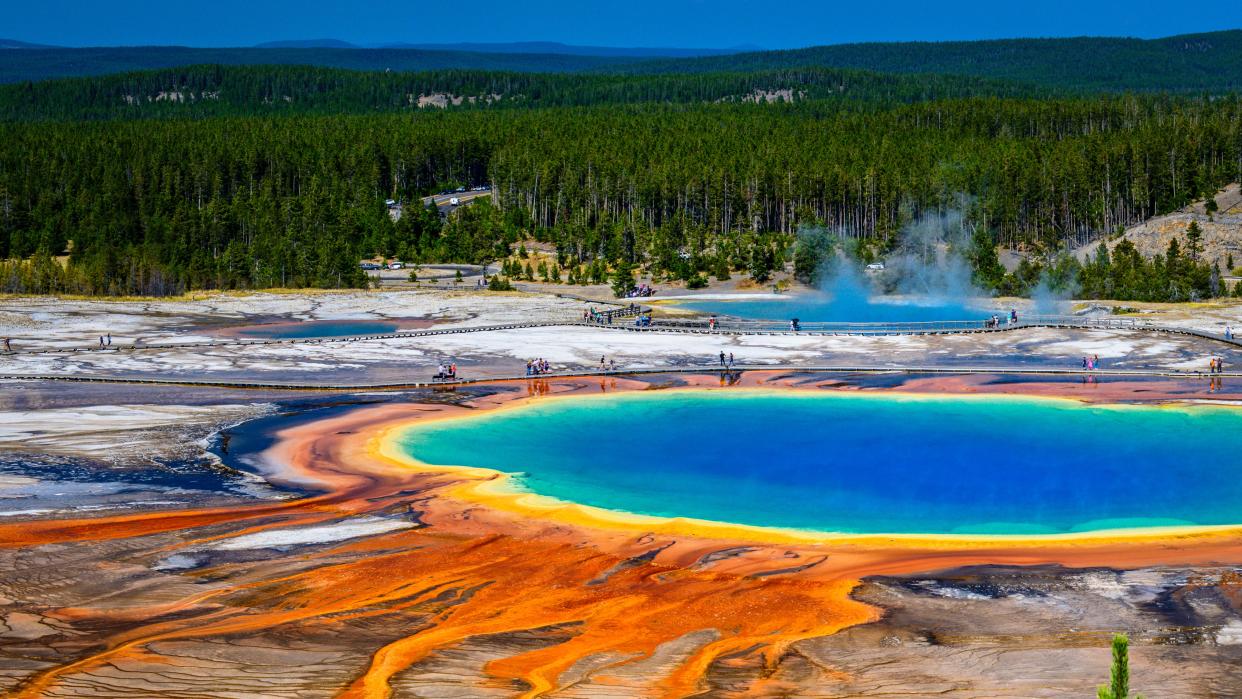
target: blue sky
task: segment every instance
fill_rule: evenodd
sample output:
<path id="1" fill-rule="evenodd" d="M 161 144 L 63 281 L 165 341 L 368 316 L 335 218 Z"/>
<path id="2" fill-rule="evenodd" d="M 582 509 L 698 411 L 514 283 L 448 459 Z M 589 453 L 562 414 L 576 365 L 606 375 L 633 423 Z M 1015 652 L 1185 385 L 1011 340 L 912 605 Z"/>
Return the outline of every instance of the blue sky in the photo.
<path id="1" fill-rule="evenodd" d="M 0 37 L 64 45 L 177 44 L 199 46 L 242 46 L 270 40 L 331 37 L 359 43 L 547 40 L 578 44 L 639 46 L 720 47 L 754 44 L 768 49 L 860 41 L 977 39 L 1023 36 L 1127 36 L 1150 37 L 1242 27 L 1224 8 L 1234 3 L 1198 0 L 1161 3 L 1145 0 L 1116 1 L 1068 0 L 886 0 L 756 2 L 752 0 L 501 0 L 468 0 L 444 4 L 413 0 L 342 1 L 303 0 L 0 0 Z"/>

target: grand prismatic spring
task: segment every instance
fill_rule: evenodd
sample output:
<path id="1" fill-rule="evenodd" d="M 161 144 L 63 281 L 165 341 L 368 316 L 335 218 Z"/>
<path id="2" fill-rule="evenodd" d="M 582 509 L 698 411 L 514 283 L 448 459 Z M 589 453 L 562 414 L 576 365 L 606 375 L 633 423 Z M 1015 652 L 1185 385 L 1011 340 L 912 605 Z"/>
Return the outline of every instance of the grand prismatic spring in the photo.
<path id="1" fill-rule="evenodd" d="M 403 450 L 420 462 L 517 472 L 514 488 L 567 501 L 632 513 L 828 532 L 915 534 L 1053 534 L 1129 527 L 1239 524 L 1242 517 L 1242 479 L 1236 477 L 1242 452 L 1242 412 L 1222 407 L 1091 406 L 1067 400 L 979 397 L 774 393 L 665 392 L 559 400 L 513 410 L 414 427 L 397 438 Z"/>

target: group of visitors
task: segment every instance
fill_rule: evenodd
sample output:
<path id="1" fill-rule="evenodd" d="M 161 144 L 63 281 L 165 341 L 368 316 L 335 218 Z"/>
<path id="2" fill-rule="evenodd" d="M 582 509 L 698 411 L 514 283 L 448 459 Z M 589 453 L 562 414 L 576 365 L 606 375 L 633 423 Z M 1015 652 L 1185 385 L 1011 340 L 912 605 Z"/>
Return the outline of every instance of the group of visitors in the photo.
<path id="1" fill-rule="evenodd" d="M 1219 374 L 1223 373 L 1223 359 L 1219 357 L 1211 357 L 1209 364 L 1209 373 L 1215 374 Z"/>
<path id="2" fill-rule="evenodd" d="M 1235 338 L 1234 337 L 1231 326 L 1226 326 L 1224 332 L 1224 339 L 1231 341 Z"/>
<path id="3" fill-rule="evenodd" d="M 583 310 L 582 317 L 582 322 L 591 322 L 599 324 L 605 324 L 612 325 L 614 316 L 619 317 L 630 315 L 640 314 L 641 308 L 637 304 L 631 303 L 626 308 L 603 311 L 598 310 L 593 306 Z M 650 326 L 650 317 L 645 324 Z"/>
<path id="4" fill-rule="evenodd" d="M 616 364 L 615 359 L 609 360 L 606 361 L 606 357 L 601 354 L 599 366 L 600 370 L 616 370 Z"/>
<path id="5" fill-rule="evenodd" d="M 583 311 L 582 321 L 587 322 L 591 322 L 599 324 L 606 324 L 611 325 L 613 320 L 614 311 L 598 311 L 593 307 Z"/>
<path id="6" fill-rule="evenodd" d="M 800 331 L 800 320 L 797 318 L 792 318 L 789 326 L 791 331 L 796 332 Z"/>
<path id="7" fill-rule="evenodd" d="M 650 327 L 652 323 L 652 318 L 650 312 L 636 316 L 635 321 L 635 327 Z"/>
<path id="8" fill-rule="evenodd" d="M 649 285 L 644 283 L 626 293 L 626 298 L 643 298 L 653 296 L 657 291 Z"/>
<path id="9" fill-rule="evenodd" d="M 1081 361 L 1082 363 L 1082 368 L 1088 370 L 1095 370 L 1099 368 L 1099 360 L 1098 355 L 1094 355 L 1090 356 L 1083 356 Z"/>
<path id="10" fill-rule="evenodd" d="M 111 346 L 112 340 L 110 333 L 108 333 L 104 336 L 99 336 L 99 349 L 104 349 Z"/>
<path id="11" fill-rule="evenodd" d="M 999 328 L 1002 323 L 1002 317 L 997 314 L 993 314 L 989 318 L 985 320 L 985 327 L 989 329 Z M 1009 325 L 1016 325 L 1018 322 L 1018 315 L 1016 309 L 1011 309 L 1003 321 Z"/>
<path id="12" fill-rule="evenodd" d="M 735 362 L 733 353 L 731 352 L 726 355 L 722 350 L 719 354 L 719 362 L 721 367 L 731 369 L 733 368 Z"/>
<path id="13" fill-rule="evenodd" d="M 442 363 L 438 364 L 437 373 L 433 378 L 440 380 L 450 380 L 456 378 L 457 368 L 456 364 L 453 362 L 448 363 Z"/>
<path id="14" fill-rule="evenodd" d="M 546 360 L 542 358 L 531 360 L 526 363 L 526 376 L 530 376 L 541 375 L 551 373 L 552 369 L 550 363 Z"/>

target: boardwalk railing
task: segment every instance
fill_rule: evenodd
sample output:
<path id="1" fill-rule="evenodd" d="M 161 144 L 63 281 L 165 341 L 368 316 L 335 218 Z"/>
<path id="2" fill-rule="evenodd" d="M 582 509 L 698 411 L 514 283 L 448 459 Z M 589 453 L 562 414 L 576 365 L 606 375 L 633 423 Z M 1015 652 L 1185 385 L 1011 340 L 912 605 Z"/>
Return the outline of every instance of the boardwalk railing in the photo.
<path id="1" fill-rule="evenodd" d="M 901 322 L 800 322 L 797 330 L 792 329 L 789 321 L 753 320 L 724 317 L 711 326 L 708 319 L 652 319 L 649 325 L 629 320 L 650 311 L 639 304 L 631 305 L 600 312 L 594 319 L 552 318 L 513 323 L 476 326 L 453 326 L 397 332 L 326 337 L 269 339 L 222 338 L 190 343 L 158 342 L 136 345 L 97 346 L 16 348 L 0 354 L 44 354 L 110 351 L 159 350 L 222 347 L 244 345 L 317 344 L 392 339 L 408 339 L 440 335 L 565 326 L 583 326 L 643 332 L 656 331 L 688 333 L 774 335 L 846 335 L 869 336 L 949 334 L 1010 331 L 1023 328 L 1042 327 L 1071 329 L 1136 330 L 1187 335 L 1242 346 L 1242 341 L 1222 334 L 1190 328 L 1162 325 L 1130 317 L 1108 317 L 1094 318 L 1058 315 L 1022 315 L 1015 324 L 1003 319 L 994 327 L 987 319 Z"/>
<path id="2" fill-rule="evenodd" d="M 990 319 L 884 322 L 799 322 L 796 332 L 806 334 L 867 335 L 903 335 L 936 334 L 1005 330 L 1026 327 L 1060 327 L 1086 329 L 1154 329 L 1158 326 L 1145 324 L 1133 318 L 1087 318 L 1076 316 L 1048 315 L 1033 315 L 1020 318 L 1015 324 L 1003 317 L 998 324 L 992 325 Z M 795 333 L 790 321 L 756 320 L 722 317 L 717 318 L 713 327 L 708 319 L 655 319 L 650 327 L 657 329 L 676 329 L 726 333 Z"/>
<path id="3" fill-rule="evenodd" d="M 535 376 L 496 374 L 439 380 L 424 378 L 401 381 L 371 382 L 325 381 L 321 382 L 273 381 L 219 378 L 168 377 L 76 374 L 9 374 L 0 372 L 0 381 L 47 381 L 127 384 L 206 386 L 245 389 L 340 391 L 359 390 L 395 390 L 430 387 L 438 388 L 504 381 L 535 381 L 582 377 L 614 377 L 675 374 L 719 374 L 723 377 L 750 371 L 845 374 L 947 374 L 951 375 L 974 374 L 1079 377 L 1086 381 L 1101 377 L 1163 377 L 1183 379 L 1214 379 L 1242 377 L 1240 372 L 1211 373 L 1206 371 L 1162 369 L 1102 369 L 1084 370 L 1076 368 L 991 365 L 820 365 L 774 364 L 738 365 L 728 369 L 712 365 L 624 368 L 603 370 L 589 369 L 565 369 Z"/>

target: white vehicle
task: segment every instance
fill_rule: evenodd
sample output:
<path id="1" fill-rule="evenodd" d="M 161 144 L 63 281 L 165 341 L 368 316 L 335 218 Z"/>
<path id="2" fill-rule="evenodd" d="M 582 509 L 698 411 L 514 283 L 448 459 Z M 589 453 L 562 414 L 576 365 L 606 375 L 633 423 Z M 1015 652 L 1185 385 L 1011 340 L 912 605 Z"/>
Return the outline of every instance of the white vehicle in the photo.
<path id="1" fill-rule="evenodd" d="M 460 204 L 460 201 L 458 197 L 454 197 L 450 198 L 449 202 L 451 206 L 456 206 Z"/>
<path id="2" fill-rule="evenodd" d="M 883 271 L 885 268 L 885 264 L 877 262 L 866 265 L 866 269 L 869 271 Z"/>
<path id="3" fill-rule="evenodd" d="M 403 268 L 403 263 L 399 261 L 394 261 L 389 263 L 387 267 L 391 270 L 398 270 Z"/>

